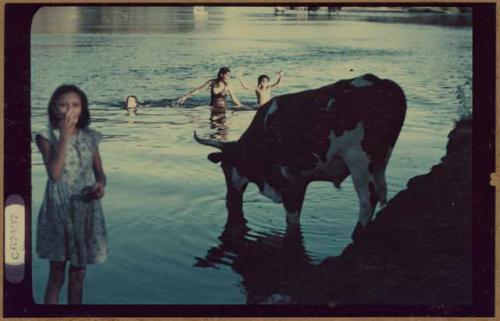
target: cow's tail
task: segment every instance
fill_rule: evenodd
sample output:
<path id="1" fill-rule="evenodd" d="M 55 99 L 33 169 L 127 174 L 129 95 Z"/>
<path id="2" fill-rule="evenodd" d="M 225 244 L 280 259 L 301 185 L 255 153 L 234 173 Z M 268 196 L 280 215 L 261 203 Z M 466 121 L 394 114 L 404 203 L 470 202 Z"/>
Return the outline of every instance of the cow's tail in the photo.
<path id="1" fill-rule="evenodd" d="M 392 149 L 396 142 L 402 128 L 406 114 L 407 106 L 406 98 L 404 93 L 401 87 L 396 83 L 390 80 L 385 79 L 381 81 L 383 82 L 384 88 L 388 89 L 386 92 L 388 93 L 387 100 L 387 112 L 388 110 L 387 119 L 387 125 L 390 126 L 389 130 L 387 132 L 388 134 L 387 141 Z"/>
<path id="2" fill-rule="evenodd" d="M 379 94 L 378 98 L 379 106 L 375 108 L 376 112 L 370 116 L 373 117 L 369 123 L 370 128 L 366 128 L 373 134 L 369 136 L 367 144 L 371 148 L 372 154 L 373 168 L 375 172 L 384 173 L 386 166 L 399 135 L 404 122 L 407 107 L 405 95 L 400 86 L 393 81 L 384 79 L 379 81 L 377 90 Z"/>
<path id="3" fill-rule="evenodd" d="M 381 80 L 380 92 L 383 96 L 380 101 L 383 104 L 379 110 L 382 114 L 375 118 L 380 119 L 384 119 L 377 130 L 380 136 L 373 159 L 374 187 L 380 204 L 384 206 L 387 201 L 387 185 L 385 177 L 386 167 L 391 155 L 399 135 L 404 122 L 407 107 L 405 95 L 400 86 L 391 80 Z"/>

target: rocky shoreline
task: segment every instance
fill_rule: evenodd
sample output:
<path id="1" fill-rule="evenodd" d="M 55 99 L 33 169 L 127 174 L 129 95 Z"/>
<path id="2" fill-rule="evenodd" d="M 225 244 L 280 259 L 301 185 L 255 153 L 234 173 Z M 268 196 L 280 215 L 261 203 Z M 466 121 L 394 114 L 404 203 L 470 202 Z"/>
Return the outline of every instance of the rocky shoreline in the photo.
<path id="1" fill-rule="evenodd" d="M 446 154 L 442 159 L 440 164 L 434 166 L 428 174 L 417 176 L 409 180 L 407 189 L 400 192 L 378 214 L 375 220 L 369 225 L 365 234 L 360 240 L 348 246 L 339 257 L 327 259 L 317 266 L 311 267 L 282 291 L 289 296 L 288 303 L 303 304 L 326 304 L 330 306 L 345 305 L 410 305 L 443 306 L 472 304 L 472 140 L 472 119 L 460 120 L 449 134 Z"/>

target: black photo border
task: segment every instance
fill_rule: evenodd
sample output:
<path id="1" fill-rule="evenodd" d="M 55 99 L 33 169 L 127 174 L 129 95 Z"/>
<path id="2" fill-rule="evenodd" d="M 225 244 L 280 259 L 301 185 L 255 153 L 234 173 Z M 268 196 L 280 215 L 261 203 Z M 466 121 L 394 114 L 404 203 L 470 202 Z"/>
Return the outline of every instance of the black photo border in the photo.
<path id="1" fill-rule="evenodd" d="M 326 306 L 219 305 L 87 305 L 77 306 L 59 305 L 55 306 L 35 304 L 32 294 L 32 275 L 31 258 L 32 252 L 31 229 L 31 147 L 30 104 L 31 100 L 30 47 L 30 37 L 31 21 L 37 10 L 44 6 L 73 5 L 92 6 L 109 5 L 113 6 L 186 5 L 186 3 L 64 3 L 4 3 L 4 189 L 4 201 L 11 195 L 20 195 L 26 203 L 26 260 L 24 281 L 17 284 L 10 283 L 4 276 L 3 285 L 3 316 L 8 317 L 90 317 L 94 318 L 107 317 L 312 317 L 371 317 L 382 316 L 403 317 L 412 316 L 417 317 L 462 316 L 493 317 L 495 305 L 495 190 L 489 183 L 491 173 L 495 172 L 495 137 L 496 59 L 496 3 L 425 3 L 425 6 L 469 6 L 473 8 L 473 194 L 473 306 L 457 306 L 441 309 L 424 306 L 339 306 L 334 308 Z M 356 6 L 369 6 L 418 5 L 418 3 L 391 3 L 355 3 Z M 283 5 L 283 3 L 211 3 L 205 5 Z M 353 5 L 353 3 L 334 3 L 338 5 Z M 315 5 L 308 2 L 301 5 Z"/>

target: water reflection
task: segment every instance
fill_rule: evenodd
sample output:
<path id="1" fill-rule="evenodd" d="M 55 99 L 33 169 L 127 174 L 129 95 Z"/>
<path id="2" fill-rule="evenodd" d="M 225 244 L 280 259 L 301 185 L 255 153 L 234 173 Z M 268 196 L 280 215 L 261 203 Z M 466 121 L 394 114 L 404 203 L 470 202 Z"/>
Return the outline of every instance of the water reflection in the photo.
<path id="1" fill-rule="evenodd" d="M 247 304 L 288 304 L 293 303 L 290 294 L 284 292 L 291 280 L 295 280 L 301 277 L 309 269 L 315 268 L 305 250 L 300 227 L 289 228 L 284 235 L 279 233 L 259 235 L 250 235 L 250 230 L 245 222 L 229 220 L 219 238 L 221 245 L 210 248 L 204 258 L 196 258 L 195 267 L 209 267 L 216 268 L 220 265 L 228 265 L 244 279 L 241 283 L 244 288 L 247 299 Z"/>
<path id="2" fill-rule="evenodd" d="M 208 18 L 208 11 L 206 7 L 200 6 L 194 6 L 193 9 L 193 14 L 195 29 L 198 29 L 203 28 L 207 26 Z"/>
<path id="3" fill-rule="evenodd" d="M 393 155 L 388 180 L 392 195 L 406 186 L 408 178 L 425 172 L 441 158 L 447 134 L 457 107 L 456 88 L 472 75 L 472 28 L 447 29 L 417 25 L 389 25 L 382 23 L 359 23 L 356 17 L 345 17 L 346 21 L 332 21 L 327 23 L 286 21 L 290 17 L 275 17 L 271 7 L 209 7 L 206 13 L 196 16 L 192 11 L 159 7 L 145 8 L 146 16 L 119 16 L 125 7 L 98 8 L 117 12 L 115 21 L 133 26 L 152 17 L 161 25 L 152 29 L 161 31 L 165 20 L 186 18 L 184 30 L 201 27 L 197 32 L 160 34 L 85 33 L 67 34 L 65 28 L 103 31 L 109 27 L 100 15 L 101 26 L 84 27 L 93 21 L 92 17 L 79 24 L 71 19 L 79 19 L 97 8 L 50 7 L 62 14 L 47 15 L 46 25 L 54 24 L 62 34 L 32 34 L 32 129 L 44 128 L 47 120 L 46 105 L 54 88 L 64 81 L 79 83 L 88 92 L 91 103 L 94 128 L 105 135 L 100 146 L 110 183 L 105 208 L 112 225 L 113 259 L 95 271 L 95 277 L 89 278 L 88 304 L 239 304 L 248 300 L 239 287 L 243 279 L 250 302 L 275 302 L 281 298 L 276 293 L 292 296 L 292 290 L 303 291 L 289 282 L 290 290 L 278 290 L 281 284 L 305 271 L 319 268 L 308 263 L 300 243 L 286 240 L 285 232 L 270 233 L 277 225 L 268 215 L 274 204 L 262 198 L 255 186 L 245 207 L 252 212 L 254 231 L 240 232 L 239 242 L 213 240 L 222 233 L 219 221 L 211 214 L 199 215 L 199 210 L 226 215 L 223 192 L 224 176 L 217 165 L 206 162 L 206 154 L 215 152 L 195 143 L 192 137 L 195 129 L 205 138 L 219 126 L 227 128 L 227 140 L 236 140 L 249 127 L 255 112 L 228 110 L 225 122 L 210 124 L 206 94 L 193 97 L 182 107 L 176 107 L 177 97 L 199 84 L 200 78 L 208 79 L 221 65 L 228 65 L 257 73 L 284 68 L 289 75 L 284 86 L 277 89 L 276 95 L 312 88 L 370 71 L 398 80 L 408 92 L 410 108 L 406 124 Z M 302 232 L 307 252 L 317 265 L 326 256 L 339 254 L 350 240 L 356 197 L 353 187 L 348 185 L 334 194 L 335 215 L 322 215 L 332 209 L 325 201 L 332 198 L 331 184 L 318 184 L 304 212 Z M 220 254 L 225 263 L 213 263 L 221 270 L 192 268 L 194 255 L 204 258 L 209 248 L 216 250 L 220 247 L 236 250 Z M 33 256 L 33 284 L 35 301 L 42 302 L 47 270 L 46 262 Z M 32 176 L 34 214 L 42 202 L 46 176 L 43 165 L 33 167 Z M 122 101 L 129 94 L 135 94 L 145 106 L 134 119 L 127 118 Z M 251 92 L 239 95 L 242 101 L 254 102 L 255 96 Z M 300 267 L 296 270 L 278 257 L 287 256 Z M 33 156 L 34 164 L 44 164 L 34 145 Z M 257 237 L 255 225 L 268 234 Z M 174 10 L 179 14 L 162 14 L 165 9 Z M 312 19 L 322 19 L 320 11 Z M 132 7 L 130 14 L 143 7 Z M 214 296 L 214 284 L 220 289 Z"/>
<path id="4" fill-rule="evenodd" d="M 215 129 L 215 132 L 211 133 L 209 136 L 210 139 L 225 140 L 227 140 L 227 131 L 229 127 L 226 123 L 227 119 L 225 111 L 220 111 L 213 109 L 211 110 L 210 121 L 210 127 L 212 130 Z"/>
<path id="5" fill-rule="evenodd" d="M 406 11 L 398 12 L 370 11 L 370 7 L 366 7 L 366 11 L 351 11 L 342 9 L 339 11 L 337 7 L 331 9 L 333 10 L 326 10 L 319 12 L 315 11 L 299 10 L 275 12 L 268 15 L 260 13 L 254 13 L 253 16 L 256 19 L 274 19 L 284 21 L 326 21 L 333 20 L 356 21 L 360 21 L 384 23 L 403 23 L 412 24 L 435 25 L 455 27 L 464 27 L 472 25 L 472 13 L 460 13 L 450 14 L 431 12 L 414 12 Z"/>
<path id="6" fill-rule="evenodd" d="M 337 15 L 331 16 L 331 20 L 353 20 L 353 19 L 370 22 L 385 23 L 404 23 L 413 24 L 436 25 L 456 27 L 464 27 L 472 25 L 472 15 L 468 14 L 454 14 L 446 15 L 448 14 L 425 13 L 422 14 L 414 13 L 408 14 L 400 14 L 402 15 L 394 14 L 370 15 L 361 15 L 357 14 L 351 15 Z"/>
<path id="7" fill-rule="evenodd" d="M 133 125 L 135 124 L 135 120 L 136 114 L 132 113 L 133 114 L 129 113 L 128 112 L 127 123 L 129 125 Z"/>
<path id="8" fill-rule="evenodd" d="M 122 33 L 141 33 L 150 32 L 173 33 L 184 33 L 209 27 L 207 23 L 209 14 L 207 10 L 195 10 L 195 8 L 186 6 L 178 7 L 171 6 L 167 7 L 158 6 L 148 7 L 98 7 L 87 6 L 83 7 L 43 7 L 38 11 L 33 19 L 32 28 L 32 33 L 107 33 L 111 32 Z"/>
<path id="9" fill-rule="evenodd" d="M 230 12 L 219 7 L 157 6 L 141 7 L 137 6 L 129 7 L 124 6 L 112 7 L 94 7 L 90 6 L 76 7 L 42 7 L 33 18 L 32 33 L 185 33 L 193 31 L 205 31 L 220 27 L 220 22 L 231 16 Z M 347 9 L 314 11 L 310 10 L 289 10 L 276 12 L 273 7 L 262 8 L 257 13 L 254 8 L 246 7 L 240 8 L 248 12 L 248 16 L 261 22 L 268 20 L 301 21 L 351 20 L 386 23 L 405 23 L 452 26 L 472 26 L 472 15 L 468 13 L 459 13 L 449 14 L 430 12 L 416 12 L 404 11 L 398 12 L 370 11 L 371 7 L 366 7 L 364 11 L 351 11 Z"/>

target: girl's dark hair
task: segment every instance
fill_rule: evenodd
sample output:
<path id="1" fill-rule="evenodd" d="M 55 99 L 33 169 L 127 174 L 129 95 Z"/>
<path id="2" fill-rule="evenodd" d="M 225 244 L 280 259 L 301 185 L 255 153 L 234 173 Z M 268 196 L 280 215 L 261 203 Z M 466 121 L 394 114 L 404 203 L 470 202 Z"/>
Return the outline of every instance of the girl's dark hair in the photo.
<path id="1" fill-rule="evenodd" d="M 270 80 L 269 76 L 265 75 L 260 75 L 258 78 L 258 84 L 260 84 L 263 79 L 267 79 L 269 82 Z"/>
<path id="2" fill-rule="evenodd" d="M 48 112 L 50 124 L 52 128 L 58 128 L 59 124 L 59 119 L 55 110 L 57 106 L 57 102 L 60 96 L 67 93 L 72 92 L 76 93 L 80 98 L 82 106 L 82 111 L 78 121 L 76 125 L 77 128 L 82 129 L 88 126 L 91 122 L 89 109 L 88 106 L 88 100 L 86 95 L 80 88 L 75 85 L 61 85 L 55 90 L 50 99 L 48 106 Z"/>
<path id="3" fill-rule="evenodd" d="M 223 67 L 219 69 L 217 76 L 217 81 L 220 81 L 223 75 L 231 71 L 228 67 Z"/>

